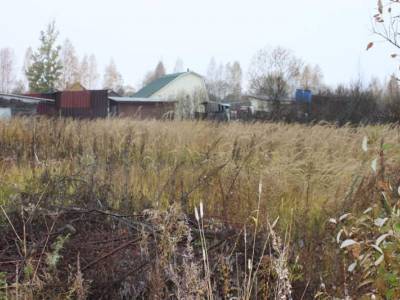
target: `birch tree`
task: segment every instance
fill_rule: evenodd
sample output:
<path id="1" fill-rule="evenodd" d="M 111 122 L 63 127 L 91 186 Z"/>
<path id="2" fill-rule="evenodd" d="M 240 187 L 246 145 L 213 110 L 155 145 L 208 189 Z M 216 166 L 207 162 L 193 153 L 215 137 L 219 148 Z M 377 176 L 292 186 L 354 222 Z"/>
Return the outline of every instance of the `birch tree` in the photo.
<path id="1" fill-rule="evenodd" d="M 242 69 L 239 62 L 235 61 L 232 65 L 228 64 L 225 71 L 225 75 L 227 83 L 228 89 L 227 94 L 234 100 L 239 100 L 241 96 L 242 90 Z"/>
<path id="2" fill-rule="evenodd" d="M 89 57 L 88 68 L 88 84 L 89 88 L 93 89 L 97 88 L 99 77 L 97 62 L 96 58 L 94 54 L 91 54 Z"/>
<path id="3" fill-rule="evenodd" d="M 61 51 L 61 61 L 63 69 L 62 70 L 59 87 L 62 89 L 66 89 L 71 85 L 77 82 L 79 82 L 80 78 L 79 73 L 79 60 L 76 54 L 75 48 L 70 40 L 66 39 L 63 44 Z"/>
<path id="4" fill-rule="evenodd" d="M 79 66 L 79 80 L 80 82 L 85 88 L 90 89 L 91 87 L 89 84 L 89 63 L 88 56 L 85 54 L 82 59 Z"/>
<path id="5" fill-rule="evenodd" d="M 27 87 L 29 86 L 29 82 L 27 77 L 27 73 L 32 64 L 33 51 L 31 47 L 28 47 L 25 52 L 23 61 L 22 70 L 22 81 L 24 86 Z"/>
<path id="6" fill-rule="evenodd" d="M 313 66 L 308 64 L 302 69 L 299 80 L 300 88 L 312 90 L 313 92 L 317 92 L 322 89 L 323 83 L 323 74 L 321 68 L 317 65 Z"/>
<path id="7" fill-rule="evenodd" d="M 13 50 L 10 48 L 3 48 L 1 49 L 0 50 L 0 92 L 5 93 L 10 93 L 13 87 L 13 86 L 15 79 L 15 56 Z"/>
<path id="8" fill-rule="evenodd" d="M 98 83 L 99 75 L 97 67 L 97 62 L 96 58 L 94 54 L 89 55 L 91 56 L 85 55 L 84 56 L 80 64 L 79 73 L 80 81 L 82 85 L 89 89 L 93 89 L 97 88 Z"/>
<path id="9" fill-rule="evenodd" d="M 206 84 L 209 95 L 211 100 L 218 101 L 225 99 L 228 94 L 229 86 L 228 88 L 228 83 L 226 79 L 226 69 L 230 69 L 230 64 L 223 65 L 222 63 L 217 64 L 216 59 L 212 58 L 208 66 L 206 78 Z"/>
<path id="10" fill-rule="evenodd" d="M 110 89 L 116 91 L 120 89 L 122 87 L 123 83 L 122 77 L 120 73 L 118 71 L 115 63 L 113 59 L 111 59 L 109 64 L 106 66 L 103 81 L 103 88 L 108 89 Z"/>
<path id="11" fill-rule="evenodd" d="M 179 57 L 176 61 L 175 66 L 173 72 L 175 73 L 179 73 L 184 72 L 184 64 L 182 59 L 180 58 Z"/>

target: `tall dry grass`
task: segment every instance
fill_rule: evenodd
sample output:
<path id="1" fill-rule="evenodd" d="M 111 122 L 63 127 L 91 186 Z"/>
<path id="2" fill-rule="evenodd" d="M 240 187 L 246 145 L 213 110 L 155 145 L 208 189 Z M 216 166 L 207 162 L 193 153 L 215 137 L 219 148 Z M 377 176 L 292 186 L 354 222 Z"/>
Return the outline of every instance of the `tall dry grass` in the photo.
<path id="1" fill-rule="evenodd" d="M 399 139 L 398 129 L 392 129 L 388 126 L 358 127 L 311 126 L 276 124 L 244 124 L 240 123 L 220 124 L 207 123 L 112 120 L 90 121 L 13 119 L 8 122 L 0 122 L 0 136 L 1 182 L 7 187 L 21 188 L 28 179 L 45 171 L 60 175 L 75 175 L 100 185 L 106 186 L 115 197 L 107 204 L 113 207 L 130 206 L 139 209 L 145 206 L 162 206 L 178 199 L 190 208 L 201 200 L 214 215 L 221 215 L 233 221 L 244 221 L 256 206 L 258 185 L 260 176 L 265 190 L 261 205 L 262 211 L 272 214 L 290 214 L 290 210 L 306 210 L 311 214 L 341 206 L 354 177 L 363 173 L 362 162 L 371 159 L 375 153 L 364 154 L 360 146 L 364 136 L 369 136 L 370 146 L 378 149 L 381 138 L 390 143 L 396 143 Z"/>
<path id="2" fill-rule="evenodd" d="M 339 127 L 324 125 L 305 126 L 300 125 L 249 123 L 167 122 L 122 120 L 118 119 L 87 121 L 36 119 L 25 118 L 0 122 L 0 204 L 9 213 L 17 209 L 16 202 L 35 207 L 45 203 L 54 208 L 67 207 L 95 208 L 125 214 L 138 213 L 148 208 L 164 211 L 177 203 L 185 214 L 193 215 L 195 206 L 202 202 L 207 217 L 220 220 L 235 228 L 241 228 L 255 219 L 264 226 L 279 217 L 276 229 L 281 236 L 290 231 L 290 241 L 285 242 L 285 257 L 293 256 L 297 260 L 291 263 L 292 280 L 304 283 L 309 290 L 316 290 L 319 278 L 329 271 L 329 266 L 321 268 L 322 241 L 326 236 L 325 221 L 331 216 L 355 207 L 354 202 L 360 199 L 360 189 L 367 179 L 370 167 L 368 162 L 376 157 L 382 142 L 398 145 L 399 139 L 399 129 L 391 126 Z M 396 147 L 389 147 L 386 151 L 389 157 L 396 157 L 400 150 Z M 361 146 L 364 136 L 368 137 L 370 151 L 364 152 Z M 258 189 L 261 183 L 264 192 L 259 196 Z M 300 294 L 305 293 L 303 283 Z M 8 222 L 3 218 L 3 225 Z"/>

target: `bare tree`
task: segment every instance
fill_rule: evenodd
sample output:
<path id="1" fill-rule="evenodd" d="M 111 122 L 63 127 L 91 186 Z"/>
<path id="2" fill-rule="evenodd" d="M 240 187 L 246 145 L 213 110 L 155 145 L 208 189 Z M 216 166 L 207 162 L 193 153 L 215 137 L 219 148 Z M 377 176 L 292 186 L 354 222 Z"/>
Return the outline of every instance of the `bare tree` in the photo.
<path id="1" fill-rule="evenodd" d="M 62 70 L 59 87 L 62 89 L 66 89 L 71 85 L 79 81 L 80 80 L 79 71 L 79 60 L 76 54 L 75 48 L 70 40 L 66 39 L 63 44 L 61 51 L 61 56 Z"/>
<path id="2" fill-rule="evenodd" d="M 0 50 L 0 92 L 6 93 L 10 93 L 13 87 L 13 86 L 15 79 L 15 56 L 13 50 L 10 48 L 3 48 L 1 49 Z"/>
<path id="3" fill-rule="evenodd" d="M 110 89 L 116 91 L 120 89 L 122 87 L 123 83 L 122 77 L 120 73 L 118 71 L 115 63 L 113 59 L 111 59 L 109 64 L 110 65 L 106 66 L 103 80 L 103 87 L 106 89 Z"/>
<path id="4" fill-rule="evenodd" d="M 184 64 L 182 59 L 180 58 L 179 57 L 176 61 L 175 65 L 174 70 L 173 72 L 175 73 L 179 73 L 184 71 Z"/>
<path id="5" fill-rule="evenodd" d="M 393 74 L 390 79 L 387 86 L 387 90 L 386 92 L 389 97 L 394 98 L 400 98 L 400 89 L 398 81 L 396 80 L 396 76 Z"/>
<path id="6" fill-rule="evenodd" d="M 388 117 L 393 121 L 398 121 L 400 118 L 400 88 L 398 80 L 398 78 L 393 74 L 390 79 L 386 87 L 386 88 L 384 96 L 384 107 L 386 110 L 385 112 Z"/>
<path id="7" fill-rule="evenodd" d="M 166 70 L 162 61 L 161 61 L 157 64 L 154 74 L 154 79 L 158 79 L 164 76 L 165 76 L 166 72 Z"/>
<path id="8" fill-rule="evenodd" d="M 147 85 L 154 80 L 154 75 L 153 71 L 148 71 L 150 72 L 147 72 L 141 84 L 141 87 L 143 87 Z"/>
<path id="9" fill-rule="evenodd" d="M 308 64 L 302 69 L 299 80 L 299 83 L 302 88 L 312 90 L 313 92 L 317 92 L 320 91 L 323 86 L 323 74 L 321 69 L 318 65 L 312 66 Z"/>
<path id="10" fill-rule="evenodd" d="M 159 61 L 154 71 L 150 72 L 147 73 L 143 81 L 143 86 L 147 85 L 153 81 L 165 76 L 166 72 L 166 70 L 162 61 Z"/>
<path id="11" fill-rule="evenodd" d="M 400 43 L 399 39 L 400 31 L 399 33 L 400 23 L 400 2 L 397 0 L 377 0 L 377 13 L 373 16 L 374 20 L 373 27 L 373 33 L 384 41 L 391 45 L 396 51 L 391 53 L 391 57 L 395 59 L 400 59 L 400 53 L 396 52 L 400 50 Z M 374 45 L 374 41 L 370 41 L 367 46 L 367 50 L 371 49 Z"/>
<path id="12" fill-rule="evenodd" d="M 12 93 L 13 94 L 24 94 L 26 91 L 26 85 L 24 81 L 25 80 L 20 79 L 18 80 L 16 80 L 13 86 Z"/>
<path id="13" fill-rule="evenodd" d="M 129 85 L 125 85 L 123 88 L 123 96 L 132 97 L 133 97 L 136 92 L 135 88 L 133 86 Z"/>
<path id="14" fill-rule="evenodd" d="M 377 12 L 374 16 L 374 21 L 373 32 L 384 40 L 388 42 L 396 48 L 400 49 L 399 36 L 399 30 L 398 30 L 400 23 L 399 16 L 400 18 L 400 2 L 397 0 L 377 0 Z M 367 46 L 367 50 L 373 47 L 374 43 L 370 42 Z"/>
<path id="15" fill-rule="evenodd" d="M 217 91 L 215 83 L 217 79 L 217 75 L 216 74 L 217 70 L 217 66 L 215 58 L 213 56 L 210 61 L 207 69 L 206 78 L 206 83 L 207 89 L 211 99 L 213 99 L 216 97 L 217 93 Z"/>
<path id="16" fill-rule="evenodd" d="M 96 58 L 94 54 L 91 54 L 89 57 L 88 70 L 88 83 L 87 81 L 88 87 L 92 89 L 97 88 L 99 77 L 97 62 Z"/>
<path id="17" fill-rule="evenodd" d="M 227 79 L 227 74 L 231 68 L 231 64 L 229 62 L 224 66 L 221 62 L 218 66 L 214 58 L 213 57 L 210 61 L 207 71 L 206 80 L 207 89 L 211 100 L 219 101 L 224 99 L 228 96 L 229 92 L 229 85 Z"/>
<path id="18" fill-rule="evenodd" d="M 82 85 L 89 89 L 93 89 L 97 88 L 98 81 L 99 77 L 99 74 L 97 68 L 97 62 L 96 57 L 92 53 L 88 58 L 88 55 L 84 55 L 84 56 L 80 64 L 80 81 Z"/>
<path id="19" fill-rule="evenodd" d="M 33 51 L 31 47 L 28 47 L 26 51 L 25 52 L 23 64 L 22 69 L 22 73 L 23 79 L 22 79 L 24 86 L 28 86 L 30 84 L 26 75 L 28 71 L 32 64 Z"/>
<path id="20" fill-rule="evenodd" d="M 90 89 L 91 87 L 89 81 L 89 65 L 88 56 L 85 54 L 82 59 L 79 66 L 79 81 L 85 88 Z"/>
<path id="21" fill-rule="evenodd" d="M 231 66 L 231 64 L 227 64 L 226 66 L 225 75 L 228 87 L 228 96 L 235 100 L 239 100 L 241 96 L 242 90 L 242 70 L 239 62 L 235 61 Z"/>
<path id="22" fill-rule="evenodd" d="M 278 101 L 287 96 L 292 92 L 299 78 L 303 64 L 302 60 L 294 56 L 291 51 L 280 47 L 278 47 L 273 49 L 265 48 L 258 51 L 253 58 L 249 70 L 249 91 L 254 94 L 267 96 L 273 100 Z"/>

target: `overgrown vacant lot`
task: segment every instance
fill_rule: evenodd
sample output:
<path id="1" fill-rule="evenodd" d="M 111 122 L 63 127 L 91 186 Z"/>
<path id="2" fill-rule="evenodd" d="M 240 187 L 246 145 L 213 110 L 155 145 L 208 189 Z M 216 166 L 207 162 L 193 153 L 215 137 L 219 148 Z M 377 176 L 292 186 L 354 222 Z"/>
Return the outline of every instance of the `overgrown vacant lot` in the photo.
<path id="1" fill-rule="evenodd" d="M 233 296 L 250 299 L 258 295 L 283 299 L 312 297 L 325 285 L 324 293 L 345 291 L 348 277 L 343 270 L 346 266 L 335 247 L 336 231 L 327 224 L 329 219 L 350 212 L 359 212 L 372 205 L 381 190 L 375 185 L 380 175 L 383 183 L 389 173 L 392 186 L 398 185 L 396 174 L 399 150 L 399 129 L 393 126 L 341 127 L 326 125 L 245 124 L 239 123 L 172 122 L 117 120 L 84 121 L 37 119 L 13 119 L 0 123 L 0 202 L 2 209 L 1 221 L 0 266 L 9 295 L 23 294 L 41 298 L 45 294 L 49 297 L 109 297 L 226 298 Z M 204 225 L 197 225 L 194 213 L 202 201 L 204 205 Z M 208 249 L 211 263 L 204 263 L 201 249 Z M 368 137 L 368 152 L 361 148 L 364 137 Z M 371 162 L 377 157 L 378 171 L 371 170 Z M 146 265 L 146 255 L 154 259 Z M 185 261 L 184 257 L 193 257 L 193 262 Z M 268 267 L 267 256 L 274 267 Z M 125 270 L 141 270 L 132 274 Z M 138 272 L 143 278 L 133 278 Z M 255 264 L 252 272 L 248 264 Z"/>

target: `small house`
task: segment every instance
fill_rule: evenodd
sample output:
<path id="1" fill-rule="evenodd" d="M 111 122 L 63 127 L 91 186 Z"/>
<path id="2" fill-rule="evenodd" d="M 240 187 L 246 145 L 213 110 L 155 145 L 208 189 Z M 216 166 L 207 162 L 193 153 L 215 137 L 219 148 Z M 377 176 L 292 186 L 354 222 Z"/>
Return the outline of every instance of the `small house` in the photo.
<path id="1" fill-rule="evenodd" d="M 200 75 L 192 71 L 184 72 L 166 75 L 151 82 L 134 94 L 133 98 L 147 98 L 162 99 L 166 101 L 176 101 L 178 105 L 185 106 L 184 102 L 188 101 L 192 102 L 190 106 L 192 111 L 189 113 L 193 114 L 202 110 L 201 102 L 208 100 L 208 94 L 204 78 Z"/>

